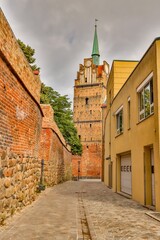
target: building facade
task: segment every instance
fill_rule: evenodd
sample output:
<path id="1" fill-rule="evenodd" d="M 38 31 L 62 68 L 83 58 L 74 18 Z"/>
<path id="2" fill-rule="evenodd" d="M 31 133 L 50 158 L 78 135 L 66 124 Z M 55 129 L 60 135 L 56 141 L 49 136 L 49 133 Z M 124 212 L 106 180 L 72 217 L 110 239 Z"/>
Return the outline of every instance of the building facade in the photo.
<path id="1" fill-rule="evenodd" d="M 160 153 L 159 149 L 160 139 L 160 115 L 159 110 L 160 102 L 160 67 L 160 40 L 158 37 L 151 45 L 140 61 L 140 62 L 128 62 L 117 61 L 113 62 L 112 68 L 107 85 L 107 111 L 104 123 L 105 124 L 104 145 L 105 146 L 103 163 L 104 169 L 104 180 L 105 184 L 113 189 L 113 191 L 129 196 L 138 202 L 146 206 L 154 207 L 160 212 Z M 123 80 L 118 87 L 120 71 L 123 75 L 129 70 L 128 66 L 130 66 L 130 76 L 124 76 Z M 124 69 L 120 68 L 120 64 L 124 66 Z"/>
<path id="2" fill-rule="evenodd" d="M 102 65 L 99 65 L 99 60 L 100 56 L 99 52 L 97 32 L 97 27 L 95 24 L 95 29 L 94 40 L 93 44 L 92 57 L 84 59 L 84 65 L 80 64 L 78 73 L 77 74 L 77 79 L 75 80 L 74 91 L 74 122 L 77 129 L 79 138 L 80 138 L 83 148 L 83 153 L 81 157 L 73 156 L 73 177 L 90 178 L 101 178 L 102 158 L 102 115 L 101 106 L 105 99 L 106 95 L 106 87 L 109 69 L 108 63 L 104 61 Z"/>

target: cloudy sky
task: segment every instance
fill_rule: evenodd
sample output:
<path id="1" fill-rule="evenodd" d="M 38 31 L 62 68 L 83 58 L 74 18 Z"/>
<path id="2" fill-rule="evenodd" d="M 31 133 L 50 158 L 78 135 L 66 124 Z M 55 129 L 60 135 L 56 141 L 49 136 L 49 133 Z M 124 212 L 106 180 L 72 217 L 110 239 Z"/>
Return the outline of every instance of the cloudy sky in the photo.
<path id="1" fill-rule="evenodd" d="M 52 87 L 63 95 L 67 94 L 72 102 L 74 80 L 80 63 L 83 63 L 83 59 L 91 56 L 94 32 L 94 19 L 98 18 L 98 30 L 99 46 L 101 57 L 101 63 L 105 60 L 111 64 L 114 59 L 140 60 L 142 56 L 155 38 L 160 36 L 160 0 L 0 0 L 0 5 L 13 31 L 17 37 L 36 50 L 37 65 L 41 67 L 41 80 L 47 85 Z"/>

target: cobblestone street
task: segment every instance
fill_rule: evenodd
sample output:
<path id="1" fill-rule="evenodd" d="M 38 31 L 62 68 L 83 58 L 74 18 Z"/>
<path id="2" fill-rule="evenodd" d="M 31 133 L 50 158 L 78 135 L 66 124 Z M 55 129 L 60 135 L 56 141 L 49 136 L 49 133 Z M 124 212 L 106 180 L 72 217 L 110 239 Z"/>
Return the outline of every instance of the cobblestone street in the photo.
<path id="1" fill-rule="evenodd" d="M 79 182 L 67 182 L 48 189 L 39 196 L 39 197 L 32 205 L 28 206 L 19 213 L 15 214 L 12 218 L 8 219 L 5 226 L 0 227 L 0 240 L 30 240 L 34 239 L 39 240 L 83 240 L 119 240 L 132 239 L 136 240 L 143 239 L 160 239 L 160 223 L 147 215 L 150 211 L 133 201 L 124 197 L 114 193 L 101 182 L 88 181 L 81 181 Z"/>

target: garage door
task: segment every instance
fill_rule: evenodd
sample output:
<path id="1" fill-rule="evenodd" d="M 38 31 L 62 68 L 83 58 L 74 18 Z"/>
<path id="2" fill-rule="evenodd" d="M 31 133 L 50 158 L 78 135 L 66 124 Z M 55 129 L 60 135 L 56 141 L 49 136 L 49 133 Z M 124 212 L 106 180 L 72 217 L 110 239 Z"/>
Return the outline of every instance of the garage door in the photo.
<path id="1" fill-rule="evenodd" d="M 132 170 L 131 167 L 131 155 L 125 155 L 121 156 L 121 191 L 130 195 L 131 195 L 132 191 L 131 182 L 132 182 L 131 175 L 132 177 L 131 170 Z"/>

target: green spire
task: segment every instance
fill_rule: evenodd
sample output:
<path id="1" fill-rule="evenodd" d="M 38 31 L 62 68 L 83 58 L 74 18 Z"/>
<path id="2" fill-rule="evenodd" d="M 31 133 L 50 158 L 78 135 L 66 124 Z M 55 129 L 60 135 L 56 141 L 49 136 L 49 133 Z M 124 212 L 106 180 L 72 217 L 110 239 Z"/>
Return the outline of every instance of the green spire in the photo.
<path id="1" fill-rule="evenodd" d="M 94 39 L 92 52 L 92 56 L 93 62 L 95 65 L 99 65 L 99 60 L 100 56 L 99 51 L 98 39 L 97 32 L 97 28 L 96 21 L 97 21 L 99 20 L 95 19 L 95 28 Z"/>

